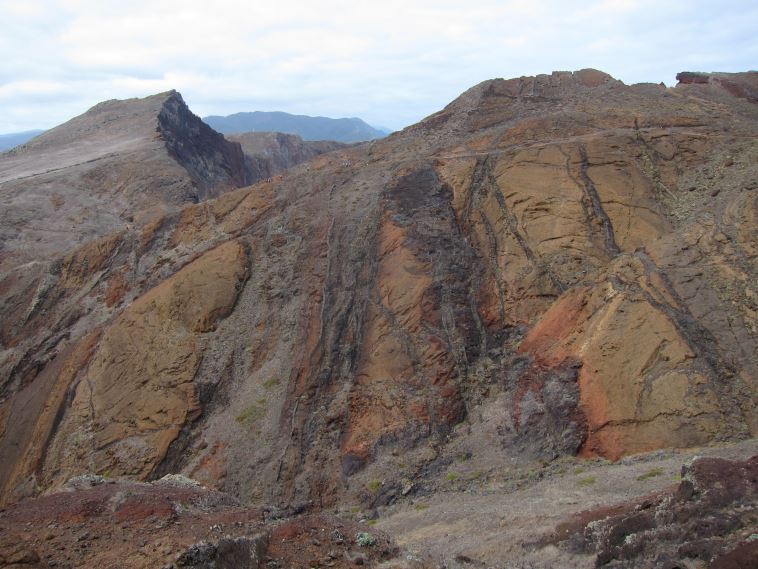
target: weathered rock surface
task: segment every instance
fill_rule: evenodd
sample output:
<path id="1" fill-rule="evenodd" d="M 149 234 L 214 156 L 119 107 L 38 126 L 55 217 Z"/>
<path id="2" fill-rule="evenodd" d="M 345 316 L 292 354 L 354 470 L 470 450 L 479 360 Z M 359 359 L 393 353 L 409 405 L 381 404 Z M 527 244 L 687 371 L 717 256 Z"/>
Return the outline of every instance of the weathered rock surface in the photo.
<path id="1" fill-rule="evenodd" d="M 387 536 L 365 525 L 337 519 L 333 516 L 318 515 L 289 518 L 286 513 L 243 506 L 228 495 L 200 487 L 173 486 L 109 480 L 93 487 L 63 491 L 18 504 L 0 512 L 0 567 L 19 569 L 58 567 L 65 569 L 78 567 L 139 568 L 256 569 L 260 567 L 303 567 L 326 566 L 340 568 L 352 567 L 346 556 L 358 548 L 367 567 L 375 567 L 389 561 L 395 566 L 424 568 L 422 563 L 409 563 L 398 557 L 400 551 Z M 362 531 L 371 531 L 376 541 L 372 547 L 361 548 L 355 544 L 355 536 Z"/>
<path id="2" fill-rule="evenodd" d="M 121 228 L 150 211 L 200 201 L 245 184 L 247 180 L 243 154 L 239 145 L 228 142 L 189 111 L 180 94 L 172 91 L 141 99 L 113 100 L 100 103 L 85 113 L 0 156 L 0 199 L 4 203 L 0 213 L 0 271 L 5 273 L 22 263 L 46 261 L 85 242 Z"/>
<path id="3" fill-rule="evenodd" d="M 596 554 L 596 567 L 657 567 L 673 569 L 677 567 L 704 566 L 718 568 L 753 566 L 758 559 L 758 540 L 754 533 L 756 512 L 758 505 L 758 455 L 744 462 L 713 458 L 700 458 L 682 467 L 682 480 L 674 490 L 649 497 L 643 500 L 585 512 L 559 526 L 553 539 L 567 549 Z"/>
<path id="4" fill-rule="evenodd" d="M 70 251 L 53 269 L 6 274 L 1 282 L 3 350 L 13 364 L 1 385 L 0 441 L 15 459 L 1 471 L 5 500 L 33 493 L 85 470 L 147 479 L 178 471 L 247 500 L 288 504 L 311 500 L 318 507 L 353 501 L 375 509 L 393 501 L 409 483 L 435 476 L 460 455 L 508 464 L 553 460 L 568 453 L 611 458 L 662 447 L 683 447 L 756 435 L 758 300 L 755 236 L 758 232 L 758 106 L 718 82 L 627 86 L 597 70 L 483 82 L 422 122 L 382 140 L 315 157 L 278 177 L 163 216 L 142 219 Z M 735 85 L 753 84 L 754 73 L 731 76 Z"/>
<path id="5" fill-rule="evenodd" d="M 345 148 L 347 144 L 331 141 L 304 141 L 299 135 L 276 132 L 247 132 L 236 134 L 231 134 L 224 136 L 228 140 L 240 143 L 245 156 L 246 163 L 251 182 L 260 181 L 281 173 L 285 170 L 322 154 Z"/>

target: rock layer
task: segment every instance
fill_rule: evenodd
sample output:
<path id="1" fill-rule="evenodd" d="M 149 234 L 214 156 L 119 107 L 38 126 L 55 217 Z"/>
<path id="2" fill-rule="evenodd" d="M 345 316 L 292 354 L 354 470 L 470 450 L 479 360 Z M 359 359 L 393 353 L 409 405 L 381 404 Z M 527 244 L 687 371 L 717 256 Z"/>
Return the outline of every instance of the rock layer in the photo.
<path id="1" fill-rule="evenodd" d="M 423 122 L 382 140 L 313 158 L 281 176 L 169 214 L 144 220 L 70 254 L 53 272 L 5 277 L 3 307 L 13 317 L 4 326 L 3 346 L 46 346 L 20 360 L 5 386 L 0 422 L 9 433 L 9 418 L 24 415 L 25 400 L 48 401 L 57 419 L 16 438 L 28 465 L 4 485 L 5 499 L 57 483 L 82 468 L 77 452 L 95 472 L 114 471 L 143 479 L 180 471 L 249 500 L 289 503 L 311 500 L 319 507 L 354 499 L 375 508 L 395 498 L 412 478 L 430 477 L 459 456 L 479 453 L 506 464 L 576 453 L 612 458 L 659 447 L 686 446 L 755 434 L 756 355 L 756 173 L 758 108 L 718 82 L 690 83 L 672 89 L 648 84 L 627 86 L 596 70 L 481 83 Z M 730 76 L 736 85 L 753 84 L 754 73 Z"/>

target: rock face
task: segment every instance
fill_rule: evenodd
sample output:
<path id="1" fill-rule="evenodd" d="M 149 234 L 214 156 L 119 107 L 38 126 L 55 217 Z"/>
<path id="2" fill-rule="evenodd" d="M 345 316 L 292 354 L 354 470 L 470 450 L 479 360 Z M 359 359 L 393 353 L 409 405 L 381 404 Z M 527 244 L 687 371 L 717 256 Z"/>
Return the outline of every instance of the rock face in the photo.
<path id="1" fill-rule="evenodd" d="M 285 170 L 322 154 L 345 148 L 346 144 L 330 141 L 304 141 L 299 135 L 276 132 L 245 132 L 245 133 L 225 135 L 227 140 L 240 143 L 246 158 L 247 168 L 252 181 L 259 181 L 281 173 Z"/>
<path id="2" fill-rule="evenodd" d="M 419 563 L 407 563 L 398 557 L 399 550 L 386 536 L 372 529 L 376 544 L 362 548 L 355 543 L 355 535 L 365 527 L 325 515 L 308 516 L 295 520 L 281 520 L 286 513 L 243 506 L 228 495 L 197 486 L 189 487 L 158 483 L 148 484 L 100 479 L 94 486 L 70 488 L 16 505 L 0 513 L 0 568 L 33 569 L 45 567 L 141 567 L 167 567 L 195 569 L 256 569 L 268 566 L 294 567 L 323 565 L 340 569 L 355 566 L 349 560 L 351 556 L 360 555 L 365 566 L 372 567 L 385 563 L 421 569 L 430 566 Z"/>
<path id="3" fill-rule="evenodd" d="M 596 567 L 650 566 L 672 568 L 699 563 L 715 569 L 750 567 L 758 558 L 758 541 L 754 536 L 754 517 L 758 488 L 758 455 L 745 462 L 739 462 L 722 459 L 697 459 L 682 468 L 682 480 L 674 490 L 633 503 L 620 504 L 583 513 L 559 526 L 553 539 L 566 549 L 596 554 Z"/>
<path id="4" fill-rule="evenodd" d="M 758 106 L 718 82 L 690 83 L 672 89 L 650 84 L 627 86 L 596 70 L 483 82 L 420 123 L 380 141 L 317 156 L 277 177 L 162 216 L 143 219 L 68 251 L 55 266 L 37 273 L 6 273 L 2 281 L 2 345 L 7 362 L 0 411 L 1 454 L 14 457 L 1 467 L 5 500 L 27 496 L 85 470 L 149 479 L 178 471 L 247 500 L 287 504 L 311 499 L 317 507 L 353 501 L 377 508 L 463 454 L 508 464 L 577 454 L 610 458 L 663 447 L 683 447 L 756 435 L 757 323 L 756 235 L 758 231 Z M 731 76 L 736 86 L 753 84 L 753 73 Z"/>
<path id="5" fill-rule="evenodd" d="M 0 195 L 3 205 L 0 215 L 0 270 L 5 272 L 22 263 L 46 261 L 83 243 L 115 230 L 154 211 L 200 201 L 245 184 L 248 180 L 240 145 L 228 142 L 189 111 L 179 93 L 172 91 L 142 99 L 114 100 L 100 103 L 85 113 L 0 156 Z"/>

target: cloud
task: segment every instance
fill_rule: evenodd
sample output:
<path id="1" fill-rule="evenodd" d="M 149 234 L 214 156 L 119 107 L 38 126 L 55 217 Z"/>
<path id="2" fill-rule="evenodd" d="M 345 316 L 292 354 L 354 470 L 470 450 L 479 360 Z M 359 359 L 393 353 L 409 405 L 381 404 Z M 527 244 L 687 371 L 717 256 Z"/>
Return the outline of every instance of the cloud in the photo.
<path id="1" fill-rule="evenodd" d="M 724 0 L 717 5 L 703 0 L 590 0 L 580 3 L 551 0 L 481 0 L 465 4 L 459 1 L 391 0 L 367 3 L 334 0 L 258 2 L 226 0 L 204 3 L 169 0 L 118 2 L 99 0 L 26 1 L 0 0 L 0 53 L 0 132 L 54 126 L 103 99 L 142 96 L 172 88 L 178 89 L 197 114 L 224 114 L 245 110 L 277 110 L 331 116 L 359 116 L 374 123 L 400 128 L 438 110 L 467 88 L 484 79 L 550 72 L 556 69 L 600 68 L 627 82 L 648 81 L 672 83 L 676 72 L 686 69 L 737 71 L 747 69 L 758 60 L 758 8 L 753 1 Z"/>

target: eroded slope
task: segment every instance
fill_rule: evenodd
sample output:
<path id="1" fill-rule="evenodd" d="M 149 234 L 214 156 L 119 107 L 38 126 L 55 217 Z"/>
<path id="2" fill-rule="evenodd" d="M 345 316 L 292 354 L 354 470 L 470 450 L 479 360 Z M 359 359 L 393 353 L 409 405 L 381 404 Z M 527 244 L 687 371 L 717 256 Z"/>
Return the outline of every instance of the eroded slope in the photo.
<path id="1" fill-rule="evenodd" d="M 387 139 L 317 157 L 282 176 L 126 229 L 80 248 L 32 287 L 6 280 L 6 347 L 33 337 L 48 346 L 46 359 L 32 353 L 6 387 L 0 414 L 6 441 L 17 416 L 29 423 L 15 440 L 23 460 L 3 486 L 6 498 L 28 495 L 85 470 L 147 478 L 178 471 L 247 499 L 264 502 L 358 503 L 372 509 L 433 484 L 460 455 L 485 469 L 577 454 L 612 458 L 661 447 L 684 447 L 755 435 L 756 353 L 757 110 L 754 103 L 717 83 L 688 84 L 670 90 L 658 85 L 627 86 L 598 71 L 486 82 L 471 89 L 441 112 Z M 232 249 L 246 252 L 223 270 L 204 265 L 209 257 Z M 202 282 L 202 298 L 181 284 L 190 275 Z M 116 344 L 142 356 L 138 366 L 119 356 Z M 199 328 L 181 316 L 188 309 L 204 323 Z M 755 81 L 753 74 L 729 76 L 732 83 Z"/>

